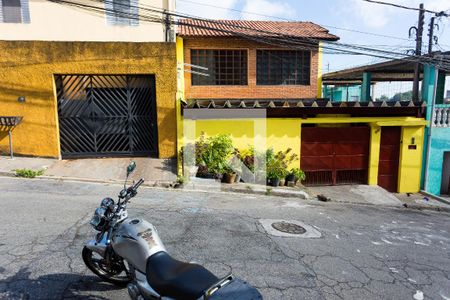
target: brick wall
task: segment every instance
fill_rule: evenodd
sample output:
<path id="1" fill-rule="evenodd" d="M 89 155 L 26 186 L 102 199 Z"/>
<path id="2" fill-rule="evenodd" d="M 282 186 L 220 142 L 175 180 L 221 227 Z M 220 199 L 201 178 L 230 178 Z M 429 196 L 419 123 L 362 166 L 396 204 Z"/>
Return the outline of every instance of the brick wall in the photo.
<path id="1" fill-rule="evenodd" d="M 318 60 L 318 51 L 316 50 L 311 52 L 311 64 L 310 85 L 256 85 L 256 49 L 284 49 L 266 44 L 253 42 L 235 38 L 223 38 L 184 38 L 184 55 L 185 63 L 191 64 L 190 49 L 247 49 L 248 53 L 248 85 L 238 86 L 191 86 L 191 75 L 188 71 L 184 73 L 185 79 L 185 95 L 186 99 L 216 98 L 227 98 L 231 99 L 238 98 L 283 98 L 281 99 L 315 98 L 317 94 Z"/>

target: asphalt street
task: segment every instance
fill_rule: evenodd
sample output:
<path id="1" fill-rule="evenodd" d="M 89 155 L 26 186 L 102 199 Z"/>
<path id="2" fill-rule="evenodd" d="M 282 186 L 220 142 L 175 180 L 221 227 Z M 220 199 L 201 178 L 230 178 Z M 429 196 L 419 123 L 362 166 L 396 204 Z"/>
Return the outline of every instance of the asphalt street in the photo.
<path id="1" fill-rule="evenodd" d="M 277 197 L 219 193 L 207 193 L 149 188 L 142 188 L 136 198 L 129 206 L 130 215 L 144 218 L 156 226 L 167 249 L 175 258 L 202 263 L 219 277 L 230 271 L 257 287 L 266 299 L 450 299 L 450 215 L 442 212 L 387 208 L 377 206 L 324 203 L 308 200 L 285 199 Z M 95 233 L 87 222 L 103 197 L 117 195 L 120 185 L 97 184 L 36 179 L 32 180 L 0 177 L 1 224 L 0 229 L 0 299 L 127 299 L 127 291 L 101 281 L 86 269 L 81 258 L 83 243 Z M 260 219 L 278 219 L 299 221 L 311 226 L 321 234 L 321 238 L 276 237 L 267 233 L 260 223 Z"/>

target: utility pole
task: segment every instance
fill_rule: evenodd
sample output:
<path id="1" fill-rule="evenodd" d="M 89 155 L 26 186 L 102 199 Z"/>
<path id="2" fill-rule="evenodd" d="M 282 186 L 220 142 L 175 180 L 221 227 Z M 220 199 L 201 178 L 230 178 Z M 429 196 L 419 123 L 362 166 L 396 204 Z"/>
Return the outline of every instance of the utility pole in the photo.
<path id="1" fill-rule="evenodd" d="M 425 11 L 423 3 L 421 3 L 420 6 L 418 21 L 418 27 L 411 27 L 410 29 L 410 36 L 411 34 L 411 30 L 415 28 L 416 34 L 416 46 L 415 53 L 416 59 L 420 59 L 422 46 L 423 30 L 424 25 Z M 413 99 L 414 101 L 418 101 L 419 97 L 419 92 L 420 70 L 420 66 L 419 62 L 416 62 L 414 70 L 413 93 Z"/>
<path id="2" fill-rule="evenodd" d="M 165 18 L 165 41 L 167 42 L 171 42 L 171 26 L 170 17 L 166 10 L 164 10 Z"/>
<path id="3" fill-rule="evenodd" d="M 429 38 L 428 49 L 428 54 L 430 54 L 431 56 L 433 46 L 434 32 L 434 25 L 435 17 L 432 17 L 429 24 L 429 30 L 428 34 Z"/>

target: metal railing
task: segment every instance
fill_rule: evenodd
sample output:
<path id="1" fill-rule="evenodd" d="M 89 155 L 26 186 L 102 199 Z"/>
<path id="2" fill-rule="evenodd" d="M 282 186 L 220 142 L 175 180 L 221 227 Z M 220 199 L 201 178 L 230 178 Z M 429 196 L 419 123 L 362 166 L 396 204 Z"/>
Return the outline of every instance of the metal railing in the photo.
<path id="1" fill-rule="evenodd" d="M 23 117 L 21 116 L 0 116 L 0 131 L 8 131 L 10 154 L 11 159 L 13 159 L 14 155 L 13 154 L 12 131 L 15 127 L 21 123 Z"/>
<path id="2" fill-rule="evenodd" d="M 435 127 L 450 127 L 450 105 L 446 104 L 437 104 L 434 109 L 433 116 L 432 125 Z"/>

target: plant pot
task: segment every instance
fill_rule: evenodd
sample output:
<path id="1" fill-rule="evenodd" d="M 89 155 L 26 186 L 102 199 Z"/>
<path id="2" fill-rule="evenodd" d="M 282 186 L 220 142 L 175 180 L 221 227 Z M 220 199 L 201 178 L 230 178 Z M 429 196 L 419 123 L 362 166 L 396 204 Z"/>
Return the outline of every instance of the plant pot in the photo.
<path id="1" fill-rule="evenodd" d="M 271 178 L 270 181 L 270 185 L 274 187 L 275 187 L 279 186 L 280 182 L 280 179 L 278 178 Z"/>
<path id="2" fill-rule="evenodd" d="M 222 182 L 232 184 L 230 183 L 234 183 L 236 179 L 236 173 L 224 173 L 222 178 Z"/>
<path id="3" fill-rule="evenodd" d="M 285 184 L 285 179 L 280 179 L 279 182 L 280 180 L 279 185 L 280 186 L 284 186 Z"/>
<path id="4" fill-rule="evenodd" d="M 289 181 L 294 182 L 296 181 L 295 175 L 291 174 L 290 174 L 286 176 L 285 179 L 286 182 L 291 182 Z"/>
<path id="5" fill-rule="evenodd" d="M 190 166 L 188 167 L 187 168 L 187 172 L 188 170 L 189 177 L 195 177 L 197 173 L 198 169 L 198 166 Z"/>

